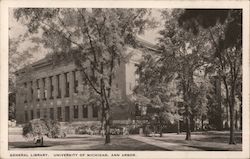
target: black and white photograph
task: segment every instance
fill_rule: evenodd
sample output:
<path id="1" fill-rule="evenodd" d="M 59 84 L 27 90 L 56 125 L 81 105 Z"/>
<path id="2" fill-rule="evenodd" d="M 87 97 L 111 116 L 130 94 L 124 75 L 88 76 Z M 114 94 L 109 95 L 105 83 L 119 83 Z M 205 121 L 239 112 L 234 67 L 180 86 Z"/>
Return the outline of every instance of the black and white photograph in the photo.
<path id="1" fill-rule="evenodd" d="M 7 108 L 7 150 L 13 158 L 51 157 L 88 158 L 102 157 L 119 158 L 136 158 L 140 152 L 151 153 L 164 152 L 165 157 L 171 151 L 197 152 L 214 151 L 225 153 L 230 152 L 242 153 L 244 149 L 243 142 L 249 143 L 249 132 L 243 132 L 249 128 L 249 103 L 242 100 L 250 94 L 243 94 L 243 89 L 249 89 L 248 82 L 243 82 L 244 70 L 249 70 L 243 67 L 243 52 L 249 52 L 243 49 L 243 29 L 245 10 L 239 7 L 209 7 L 185 7 L 98 7 L 42 7 L 8 7 L 8 30 L 7 83 L 0 83 L 7 86 L 8 94 L 7 105 L 0 105 Z M 47 154 L 54 151 L 60 152 L 56 155 Z M 26 154 L 26 152 L 41 152 L 37 154 Z M 247 65 L 249 68 L 249 58 Z M 89 153 L 93 151 L 98 153 Z"/>

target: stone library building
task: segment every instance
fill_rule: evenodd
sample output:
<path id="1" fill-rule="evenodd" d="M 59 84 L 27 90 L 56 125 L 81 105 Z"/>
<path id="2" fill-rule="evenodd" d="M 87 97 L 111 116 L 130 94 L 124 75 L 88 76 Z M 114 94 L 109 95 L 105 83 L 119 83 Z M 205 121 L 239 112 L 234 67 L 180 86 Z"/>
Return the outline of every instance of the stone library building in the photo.
<path id="1" fill-rule="evenodd" d="M 16 119 L 19 124 L 25 123 L 36 118 L 48 118 L 53 120 L 57 120 L 61 122 L 90 121 L 97 121 L 101 119 L 101 113 L 99 109 L 96 105 L 87 105 L 78 97 L 82 96 L 80 89 L 83 89 L 84 80 L 81 74 L 82 72 L 77 69 L 73 61 L 71 62 L 61 62 L 55 65 L 52 60 L 48 58 L 44 58 L 16 72 L 16 82 L 18 90 L 16 96 Z M 141 55 L 145 49 L 135 49 L 128 47 L 127 52 L 132 53 L 132 55 L 127 62 L 121 62 L 115 76 L 113 84 L 120 92 L 122 98 L 127 99 L 132 93 L 133 89 L 137 83 L 138 76 L 135 73 L 137 65 L 141 58 Z M 129 106 L 112 108 L 112 120 L 121 121 L 125 121 L 133 118 L 131 115 L 131 111 L 135 111 L 135 106 L 127 105 Z M 147 50 L 156 50 L 153 45 L 145 41 L 141 40 L 140 43 L 143 48 L 147 47 Z"/>

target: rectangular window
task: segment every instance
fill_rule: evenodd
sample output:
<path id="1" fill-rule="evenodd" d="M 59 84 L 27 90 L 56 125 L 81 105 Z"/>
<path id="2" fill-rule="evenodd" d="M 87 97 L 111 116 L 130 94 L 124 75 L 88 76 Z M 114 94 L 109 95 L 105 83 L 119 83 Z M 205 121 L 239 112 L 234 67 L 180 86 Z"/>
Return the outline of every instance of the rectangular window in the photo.
<path id="1" fill-rule="evenodd" d="M 33 99 L 33 81 L 30 82 L 31 86 L 30 88 L 31 96 L 30 101 L 34 100 Z"/>
<path id="2" fill-rule="evenodd" d="M 47 109 L 45 107 L 43 112 L 44 112 L 43 116 L 45 120 L 47 117 Z"/>
<path id="3" fill-rule="evenodd" d="M 83 118 L 88 118 L 88 106 L 84 105 L 82 107 L 83 114 Z"/>
<path id="4" fill-rule="evenodd" d="M 60 80 L 60 75 L 57 75 L 56 78 L 57 78 L 57 82 L 58 86 L 57 84 L 58 90 L 58 94 L 57 98 L 61 98 L 61 93 Z"/>
<path id="5" fill-rule="evenodd" d="M 43 96 L 43 100 L 46 100 L 47 98 L 47 92 L 46 85 L 45 78 L 42 78 L 43 85 L 44 89 Z"/>
<path id="6" fill-rule="evenodd" d="M 74 89 L 74 93 L 78 93 L 78 80 L 76 78 L 76 71 L 73 71 L 73 75 Z"/>
<path id="7" fill-rule="evenodd" d="M 30 110 L 30 115 L 31 121 L 34 117 L 33 110 Z"/>
<path id="8" fill-rule="evenodd" d="M 65 121 L 68 122 L 69 122 L 70 118 L 70 110 L 69 106 L 66 106 L 65 109 Z"/>
<path id="9" fill-rule="evenodd" d="M 93 108 L 93 118 L 97 118 L 98 116 L 98 108 L 95 106 L 91 107 Z"/>
<path id="10" fill-rule="evenodd" d="M 65 79 L 65 86 L 66 88 L 65 93 L 65 97 L 69 97 L 69 84 L 68 77 L 68 73 L 64 73 Z"/>
<path id="11" fill-rule="evenodd" d="M 25 122 L 28 122 L 29 120 L 28 116 L 28 112 L 26 110 L 25 113 Z"/>
<path id="12" fill-rule="evenodd" d="M 57 109 L 57 119 L 58 121 L 62 121 L 62 109 L 63 108 L 59 107 Z"/>
<path id="13" fill-rule="evenodd" d="M 54 108 L 50 108 L 50 119 L 53 120 L 54 120 Z"/>
<path id="14" fill-rule="evenodd" d="M 50 95 L 50 97 L 48 98 L 53 99 L 53 95 L 54 89 L 52 81 L 52 76 L 50 76 L 49 78 L 50 88 L 50 92 L 51 90 Z"/>
<path id="15" fill-rule="evenodd" d="M 73 109 L 74 107 L 74 112 L 73 110 L 74 114 L 74 118 L 77 119 L 78 117 L 78 111 L 79 113 L 78 105 L 74 105 Z"/>
<path id="16" fill-rule="evenodd" d="M 40 99 L 40 89 L 39 84 L 39 80 L 38 78 L 36 82 L 37 88 L 37 101 L 41 100 Z"/>
<path id="17" fill-rule="evenodd" d="M 27 103 L 27 83 L 25 81 L 24 86 L 24 93 L 25 91 L 24 98 L 24 103 Z"/>
<path id="18" fill-rule="evenodd" d="M 37 109 L 37 118 L 40 118 L 40 109 Z"/>

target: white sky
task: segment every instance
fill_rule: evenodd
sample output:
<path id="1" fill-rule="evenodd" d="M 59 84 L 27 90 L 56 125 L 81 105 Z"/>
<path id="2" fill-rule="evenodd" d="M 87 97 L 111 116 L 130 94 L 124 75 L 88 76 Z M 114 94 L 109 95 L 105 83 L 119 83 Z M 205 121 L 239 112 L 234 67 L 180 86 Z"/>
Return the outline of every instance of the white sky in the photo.
<path id="1" fill-rule="evenodd" d="M 156 20 L 160 22 L 160 26 L 154 29 L 150 29 L 146 30 L 145 31 L 144 35 L 139 35 L 137 36 L 151 43 L 156 44 L 157 37 L 159 37 L 158 31 L 162 28 L 162 20 L 160 14 L 160 10 L 158 9 L 152 9 L 152 15 Z M 22 35 L 27 31 L 26 27 L 21 24 L 21 22 L 17 22 L 15 18 L 13 16 L 13 11 L 11 8 L 9 11 L 9 37 L 12 38 L 16 38 L 20 35 Z M 29 41 L 25 41 L 21 43 L 19 49 L 21 51 L 33 46 L 35 46 Z M 43 49 L 39 50 L 39 53 L 36 53 L 34 61 L 42 58 L 47 54 L 47 50 Z"/>

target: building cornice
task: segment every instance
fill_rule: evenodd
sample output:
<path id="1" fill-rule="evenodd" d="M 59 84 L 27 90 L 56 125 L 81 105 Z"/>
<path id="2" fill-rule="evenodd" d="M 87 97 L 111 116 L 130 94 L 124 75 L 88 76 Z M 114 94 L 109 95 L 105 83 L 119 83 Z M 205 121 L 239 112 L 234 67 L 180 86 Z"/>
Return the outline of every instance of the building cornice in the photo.
<path id="1" fill-rule="evenodd" d="M 20 69 L 15 72 L 16 75 L 25 73 L 27 70 L 28 69 L 35 70 L 41 68 L 42 68 L 53 65 L 52 57 L 46 57 L 44 58 L 39 60 L 31 64 Z M 141 38 L 137 37 L 136 38 L 137 43 L 138 41 L 139 48 L 145 48 L 155 52 L 159 52 L 159 48 L 155 45 Z"/>

